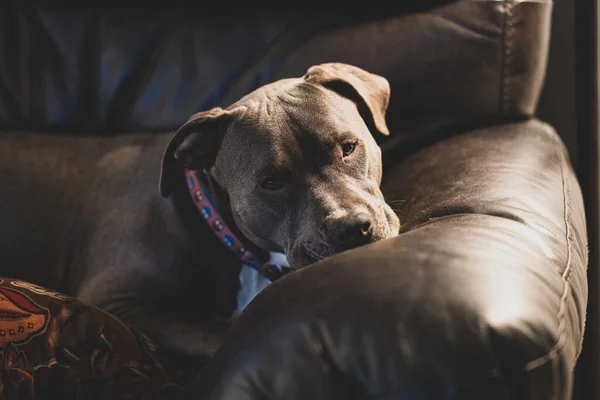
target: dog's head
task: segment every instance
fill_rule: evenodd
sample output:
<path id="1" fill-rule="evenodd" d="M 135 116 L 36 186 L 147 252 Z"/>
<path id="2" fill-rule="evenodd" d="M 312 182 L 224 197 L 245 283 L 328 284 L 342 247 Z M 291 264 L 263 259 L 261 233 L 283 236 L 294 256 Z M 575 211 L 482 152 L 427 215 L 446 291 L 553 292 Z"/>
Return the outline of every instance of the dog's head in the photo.
<path id="1" fill-rule="evenodd" d="M 357 67 L 339 63 L 330 63 L 311 67 L 303 77 L 281 80 L 259 88 L 226 109 L 217 108 L 196 114 L 178 130 L 168 146 L 164 157 L 160 188 L 163 197 L 170 193 L 169 177 L 177 165 L 190 170 L 207 170 L 228 195 L 233 218 L 240 231 L 252 242 L 265 250 L 285 252 L 292 267 L 299 268 L 340 251 L 396 235 L 399 229 L 399 219 L 385 202 L 379 187 L 382 175 L 381 150 L 370 133 L 388 135 L 385 116 L 390 94 L 389 84 L 385 78 L 367 72 Z"/>

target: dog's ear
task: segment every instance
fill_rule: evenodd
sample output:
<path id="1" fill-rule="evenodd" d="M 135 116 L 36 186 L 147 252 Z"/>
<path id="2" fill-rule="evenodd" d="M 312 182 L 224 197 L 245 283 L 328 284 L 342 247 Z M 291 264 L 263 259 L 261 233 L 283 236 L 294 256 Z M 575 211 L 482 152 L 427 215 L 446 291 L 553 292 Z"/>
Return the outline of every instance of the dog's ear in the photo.
<path id="1" fill-rule="evenodd" d="M 202 169 L 211 165 L 214 161 L 223 136 L 222 131 L 225 121 L 231 117 L 231 112 L 218 107 L 195 114 L 183 125 L 177 131 L 167 146 L 163 158 L 159 186 L 159 190 L 163 198 L 171 194 L 171 178 L 177 171 L 179 166 L 188 170 Z"/>
<path id="2" fill-rule="evenodd" d="M 385 120 L 386 111 L 389 103 L 390 93 L 390 86 L 388 81 L 384 77 L 370 73 L 358 67 L 342 63 L 327 63 L 313 66 L 312 66 L 303 77 L 305 81 L 316 83 L 320 84 L 356 102 L 360 109 L 366 107 L 371 117 L 374 126 L 382 135 L 389 135 L 389 131 Z"/>

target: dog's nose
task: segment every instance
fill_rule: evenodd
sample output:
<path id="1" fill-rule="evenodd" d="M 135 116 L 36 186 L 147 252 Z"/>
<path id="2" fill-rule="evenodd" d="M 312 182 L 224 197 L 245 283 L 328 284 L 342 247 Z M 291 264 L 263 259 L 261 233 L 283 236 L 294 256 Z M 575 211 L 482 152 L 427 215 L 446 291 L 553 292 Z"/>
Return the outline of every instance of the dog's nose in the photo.
<path id="1" fill-rule="evenodd" d="M 329 236 L 336 250 L 341 251 L 372 242 L 373 237 L 372 226 L 372 220 L 369 214 L 363 213 L 347 215 L 343 217 L 329 219 L 326 223 Z"/>

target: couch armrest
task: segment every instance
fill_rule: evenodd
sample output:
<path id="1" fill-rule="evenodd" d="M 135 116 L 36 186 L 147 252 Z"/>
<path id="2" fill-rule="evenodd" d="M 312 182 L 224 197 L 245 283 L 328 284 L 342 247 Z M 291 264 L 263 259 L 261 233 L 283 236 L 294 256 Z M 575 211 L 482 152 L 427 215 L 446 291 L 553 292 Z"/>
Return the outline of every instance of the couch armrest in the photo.
<path id="1" fill-rule="evenodd" d="M 466 133 L 430 146 L 388 172 L 384 186 L 389 200 L 402 200 L 397 210 L 405 222 L 400 236 L 346 252 L 289 275 L 269 287 L 250 304 L 199 381 L 198 392 L 210 399 L 290 399 L 413 398 L 569 399 L 572 385 L 572 372 L 580 349 L 587 298 L 586 270 L 587 260 L 585 221 L 580 191 L 564 147 L 552 129 L 536 120 Z"/>

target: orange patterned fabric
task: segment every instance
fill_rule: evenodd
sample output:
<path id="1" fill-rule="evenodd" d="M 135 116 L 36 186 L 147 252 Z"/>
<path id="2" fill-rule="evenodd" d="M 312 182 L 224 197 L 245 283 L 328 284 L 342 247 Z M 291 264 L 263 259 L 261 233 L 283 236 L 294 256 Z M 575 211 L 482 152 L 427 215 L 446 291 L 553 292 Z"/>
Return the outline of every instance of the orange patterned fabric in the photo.
<path id="1" fill-rule="evenodd" d="M 23 281 L 11 279 L 0 279 L 0 399 L 141 399 L 176 398 L 182 393 L 182 389 L 171 381 L 167 373 L 156 358 L 154 344 L 144 335 L 105 312 L 83 304 L 72 298 Z"/>

